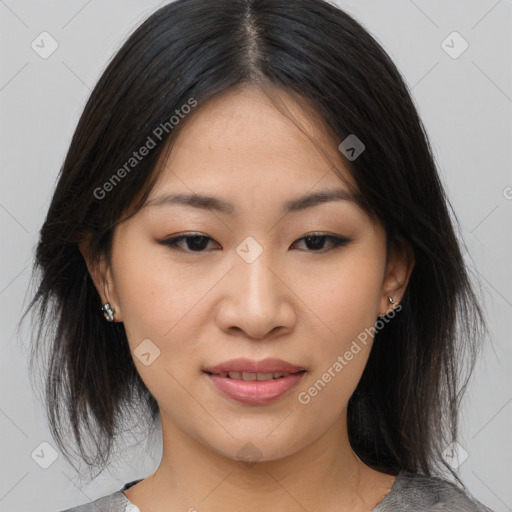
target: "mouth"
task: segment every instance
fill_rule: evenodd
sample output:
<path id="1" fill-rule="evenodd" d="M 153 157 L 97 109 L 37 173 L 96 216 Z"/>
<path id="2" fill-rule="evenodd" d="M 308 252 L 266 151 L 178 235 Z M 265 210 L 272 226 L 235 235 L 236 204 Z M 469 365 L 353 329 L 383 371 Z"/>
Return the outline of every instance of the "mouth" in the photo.
<path id="1" fill-rule="evenodd" d="M 232 371 L 215 373 L 206 371 L 204 372 L 210 375 L 214 375 L 222 377 L 236 380 L 247 381 L 265 381 L 282 379 L 291 375 L 301 374 L 306 372 L 306 370 L 299 370 L 295 372 L 248 372 Z"/>
<path id="2" fill-rule="evenodd" d="M 303 369 L 297 369 L 296 371 L 284 372 L 285 371 L 273 372 L 252 372 L 226 371 L 217 373 L 203 370 L 203 374 L 207 377 L 208 382 L 212 384 L 215 391 L 225 398 L 246 405 L 265 405 L 275 401 L 288 395 L 297 387 L 307 371 Z"/>
<path id="3" fill-rule="evenodd" d="M 277 358 L 268 358 L 259 361 L 243 358 L 239 358 L 223 362 L 214 366 L 203 368 L 203 371 L 208 374 L 220 376 L 237 380 L 252 381 L 256 381 L 273 380 L 289 376 L 305 370 L 305 368 Z"/>
<path id="4" fill-rule="evenodd" d="M 254 361 L 246 359 L 236 359 L 219 364 L 213 367 L 202 369 L 203 373 L 216 391 L 225 397 L 245 405 L 267 405 L 287 395 L 296 388 L 307 372 L 305 368 L 294 365 L 280 359 L 270 358 L 261 361 Z"/>

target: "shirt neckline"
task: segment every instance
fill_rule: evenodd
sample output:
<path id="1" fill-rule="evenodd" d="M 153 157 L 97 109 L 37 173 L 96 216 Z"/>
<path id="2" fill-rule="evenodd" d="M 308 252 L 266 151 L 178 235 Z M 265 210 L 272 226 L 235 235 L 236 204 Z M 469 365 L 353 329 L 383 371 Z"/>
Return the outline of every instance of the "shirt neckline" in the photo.
<path id="1" fill-rule="evenodd" d="M 381 506 L 387 505 L 390 500 L 396 489 L 398 481 L 404 476 L 406 471 L 403 468 L 395 477 L 394 481 L 389 490 L 381 501 L 376 504 L 371 510 L 370 512 L 378 512 Z M 130 501 L 124 492 L 126 490 L 138 483 L 142 481 L 142 478 L 137 480 L 132 481 L 124 485 L 120 492 L 125 501 L 124 506 L 130 506 L 130 512 L 141 512 L 139 508 Z"/>
<path id="2" fill-rule="evenodd" d="M 398 488 L 398 483 L 406 473 L 406 470 L 402 469 L 395 477 L 394 481 L 389 490 L 381 501 L 376 504 L 371 510 L 370 512 L 378 512 L 382 506 L 387 505 L 391 499 L 391 495 L 395 493 L 397 486 Z"/>

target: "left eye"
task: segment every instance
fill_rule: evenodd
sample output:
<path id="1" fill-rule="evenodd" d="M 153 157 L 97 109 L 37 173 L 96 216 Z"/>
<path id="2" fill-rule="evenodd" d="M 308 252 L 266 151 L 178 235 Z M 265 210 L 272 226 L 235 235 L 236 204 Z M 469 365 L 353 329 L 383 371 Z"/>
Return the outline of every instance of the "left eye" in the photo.
<path id="1" fill-rule="evenodd" d="M 179 244 L 183 241 L 187 242 L 186 244 L 191 252 L 205 252 L 204 249 L 209 240 L 213 241 L 213 239 L 204 235 L 199 235 L 191 234 L 189 235 L 183 235 L 163 240 L 160 243 L 169 247 L 174 250 L 184 250 Z M 292 246 L 298 242 L 304 241 L 313 250 L 307 252 L 318 252 L 319 250 L 324 248 L 324 242 L 328 240 L 331 242 L 332 248 L 335 248 L 346 245 L 352 240 L 349 239 L 326 234 L 315 234 L 307 235 L 297 240 Z"/>
<path id="2" fill-rule="evenodd" d="M 304 237 L 300 238 L 297 242 L 303 241 L 312 246 L 316 250 L 312 252 L 315 252 L 319 249 L 323 249 L 324 243 L 326 240 L 330 241 L 333 247 L 331 248 L 335 248 L 346 245 L 351 241 L 349 239 L 335 236 L 331 235 L 321 234 L 312 234 Z"/>

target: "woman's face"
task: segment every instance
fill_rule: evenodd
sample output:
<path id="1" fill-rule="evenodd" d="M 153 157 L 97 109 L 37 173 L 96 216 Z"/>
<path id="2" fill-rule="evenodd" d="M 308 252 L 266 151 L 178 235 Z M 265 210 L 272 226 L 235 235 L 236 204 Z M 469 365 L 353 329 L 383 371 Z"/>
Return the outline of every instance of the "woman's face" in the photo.
<path id="1" fill-rule="evenodd" d="M 177 138 L 164 171 L 144 208 L 115 229 L 110 267 L 106 271 L 110 295 L 106 298 L 116 309 L 116 320 L 124 322 L 134 361 L 143 380 L 159 404 L 164 432 L 179 432 L 229 458 L 241 458 L 251 450 L 260 461 L 285 457 L 314 442 L 330 429 L 344 428 L 347 403 L 361 376 L 371 348 L 372 336 L 367 334 L 379 315 L 388 311 L 387 295 L 399 302 L 409 276 L 408 269 L 393 257 L 385 268 L 386 240 L 383 228 L 372 224 L 368 216 L 350 199 L 297 203 L 295 209 L 286 209 L 290 202 L 318 192 L 350 192 L 308 137 L 276 109 L 258 89 L 248 88 L 225 94 L 197 108 Z M 275 357 L 307 371 L 277 380 L 250 372 L 245 377 L 265 380 L 257 391 L 255 382 L 240 383 L 241 375 L 210 377 L 205 370 L 240 357 L 256 362 Z M 229 207 L 173 202 L 169 196 L 193 194 L 212 197 Z M 288 108 L 315 136 L 327 141 L 289 97 L 285 97 Z M 326 144 L 327 152 L 352 184 L 336 146 Z M 165 243 L 171 238 L 187 235 L 199 237 L 178 240 L 174 247 Z M 326 234 L 346 241 L 338 246 Z"/>

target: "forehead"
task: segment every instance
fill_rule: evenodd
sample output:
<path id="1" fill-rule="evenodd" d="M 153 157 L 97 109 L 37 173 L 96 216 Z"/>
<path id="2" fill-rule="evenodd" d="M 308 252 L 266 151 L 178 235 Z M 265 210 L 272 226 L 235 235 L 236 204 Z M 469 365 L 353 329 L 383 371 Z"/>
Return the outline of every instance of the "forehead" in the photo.
<path id="1" fill-rule="evenodd" d="M 257 87 L 243 87 L 223 93 L 198 106 L 185 122 L 172 146 L 156 185 L 148 199 L 148 204 L 166 193 L 198 194 L 231 197 L 236 204 L 283 203 L 283 196 L 297 198 L 309 191 L 343 189 L 350 195 L 349 189 L 336 173 L 335 168 L 350 184 L 354 182 L 338 151 L 336 142 L 319 121 L 318 116 L 297 103 L 295 99 L 282 90 L 271 99 Z M 274 104 L 275 100 L 285 109 L 285 113 Z"/>

